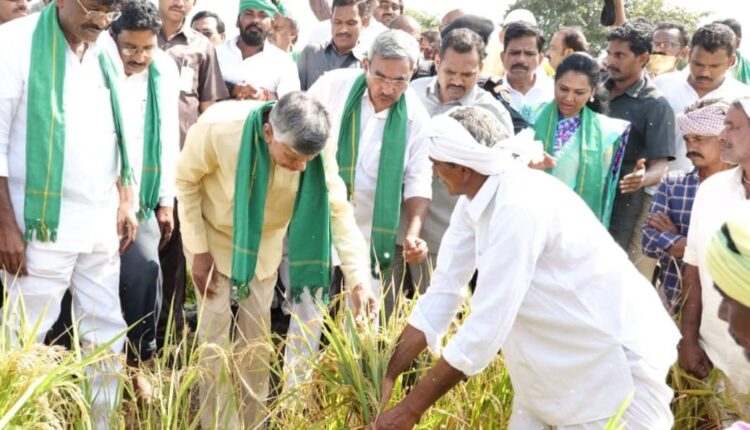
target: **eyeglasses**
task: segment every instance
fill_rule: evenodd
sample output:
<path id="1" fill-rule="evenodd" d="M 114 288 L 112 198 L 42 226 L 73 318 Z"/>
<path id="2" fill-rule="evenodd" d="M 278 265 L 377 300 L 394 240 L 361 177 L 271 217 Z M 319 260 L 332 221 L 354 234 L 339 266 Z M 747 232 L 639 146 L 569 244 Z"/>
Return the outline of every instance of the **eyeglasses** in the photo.
<path id="1" fill-rule="evenodd" d="M 81 8 L 85 13 L 85 17 L 90 20 L 95 21 L 106 20 L 107 22 L 111 22 L 117 20 L 121 15 L 121 11 L 118 10 L 111 12 L 92 11 L 87 9 L 81 2 L 80 0 L 76 0 Z"/>
<path id="2" fill-rule="evenodd" d="M 409 80 L 402 78 L 397 78 L 391 79 L 383 76 L 377 75 L 370 71 L 367 73 L 376 81 L 381 84 L 390 84 L 399 89 L 404 88 L 409 84 Z"/>
<path id="3" fill-rule="evenodd" d="M 680 44 L 666 41 L 664 42 L 653 42 L 653 47 L 659 49 L 663 49 L 678 48 L 681 46 Z"/>
<path id="4" fill-rule="evenodd" d="M 133 56 L 137 55 L 142 54 L 146 56 L 152 56 L 154 49 L 153 47 L 141 48 L 132 48 L 124 47 L 119 50 L 124 55 L 129 56 Z"/>
<path id="5" fill-rule="evenodd" d="M 398 3 L 390 2 L 386 1 L 382 1 L 378 4 L 377 8 L 382 9 L 388 9 L 393 11 L 400 10 L 400 4 Z"/>

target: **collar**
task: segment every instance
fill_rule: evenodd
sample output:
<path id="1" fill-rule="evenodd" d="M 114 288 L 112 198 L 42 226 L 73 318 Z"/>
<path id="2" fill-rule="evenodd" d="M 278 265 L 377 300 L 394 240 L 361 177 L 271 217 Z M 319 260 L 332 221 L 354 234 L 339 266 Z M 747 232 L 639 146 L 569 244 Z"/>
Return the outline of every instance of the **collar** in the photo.
<path id="1" fill-rule="evenodd" d="M 160 31 L 159 34 L 164 40 L 168 42 L 180 36 L 184 38 L 189 45 L 192 41 L 196 38 L 198 34 L 195 30 L 193 30 L 187 18 L 183 22 L 179 30 L 169 38 L 165 37 L 163 31 Z"/>
<path id="2" fill-rule="evenodd" d="M 629 87 L 619 96 L 626 94 L 633 98 L 638 98 L 642 90 L 647 86 L 649 78 L 643 72 L 640 78 L 636 81 Z M 605 83 L 605 87 L 610 91 L 614 86 L 614 82 L 609 77 Z"/>
<path id="3" fill-rule="evenodd" d="M 359 61 L 363 61 L 366 57 L 362 45 L 358 42 L 355 46 L 349 53 L 345 54 L 340 54 L 333 43 L 332 39 L 325 43 L 324 50 L 327 51 L 331 51 L 340 56 L 346 55 L 350 55 Z"/>
<path id="4" fill-rule="evenodd" d="M 470 200 L 465 212 L 473 223 L 477 223 L 479 219 L 494 199 L 501 182 L 500 179 L 500 175 L 487 176 L 487 179 L 473 199 Z"/>
<path id="5" fill-rule="evenodd" d="M 538 88 L 545 83 L 546 80 L 550 80 L 545 71 L 541 67 L 537 68 L 534 74 L 534 83 L 527 93 L 527 94 L 533 91 Z M 503 75 L 502 80 L 506 87 L 512 91 L 521 93 L 519 91 L 513 88 L 508 79 L 507 72 Z"/>
<path id="6" fill-rule="evenodd" d="M 473 106 L 475 104 L 478 88 L 476 84 L 460 99 L 448 102 L 441 102 L 439 96 L 439 85 L 438 78 L 434 77 L 432 81 L 426 86 L 426 96 L 433 101 L 441 105 L 450 105 L 448 104 L 459 105 L 465 107 Z"/>

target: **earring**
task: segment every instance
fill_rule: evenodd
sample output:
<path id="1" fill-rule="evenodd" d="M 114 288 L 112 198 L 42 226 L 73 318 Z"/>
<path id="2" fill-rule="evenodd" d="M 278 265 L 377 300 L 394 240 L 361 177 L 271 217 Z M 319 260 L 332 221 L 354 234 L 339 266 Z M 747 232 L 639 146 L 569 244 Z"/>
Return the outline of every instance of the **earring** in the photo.
<path id="1" fill-rule="evenodd" d="M 596 99 L 592 96 L 589 100 L 589 102 L 592 102 L 592 104 L 595 100 Z"/>

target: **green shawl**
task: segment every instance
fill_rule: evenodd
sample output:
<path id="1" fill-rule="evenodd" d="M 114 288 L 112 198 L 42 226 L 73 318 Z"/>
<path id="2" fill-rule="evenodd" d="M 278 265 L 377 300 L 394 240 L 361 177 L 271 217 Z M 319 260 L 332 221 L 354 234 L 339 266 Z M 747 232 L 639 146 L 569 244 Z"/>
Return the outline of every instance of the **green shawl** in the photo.
<path id="1" fill-rule="evenodd" d="M 745 84 L 750 84 L 750 61 L 746 58 L 738 51 L 736 53 L 737 58 L 736 61 L 736 79 Z"/>
<path id="2" fill-rule="evenodd" d="M 267 144 L 263 136 L 263 115 L 276 103 L 272 101 L 260 106 L 252 111 L 245 122 L 237 165 L 234 199 L 233 228 L 232 284 L 238 286 L 239 299 L 247 298 L 251 293 L 249 286 L 254 274 L 264 226 L 264 216 L 271 163 Z M 300 182 L 289 230 L 289 260 L 292 297 L 298 303 L 305 288 L 313 295 L 322 288 L 324 301 L 328 296 L 330 277 L 330 256 L 331 242 L 329 201 L 322 154 L 307 163 L 307 168 L 300 176 Z"/>
<path id="3" fill-rule="evenodd" d="M 43 242 L 56 241 L 60 218 L 65 141 L 65 121 L 64 88 L 67 50 L 67 43 L 58 22 L 56 1 L 42 11 L 32 36 L 32 46 L 28 84 L 26 158 L 26 177 L 24 207 L 24 219 L 25 227 L 24 238 L 27 242 L 35 239 Z M 116 72 L 110 59 L 103 52 L 99 54 L 100 65 L 110 92 L 120 160 L 120 180 L 122 185 L 129 185 L 132 180 L 132 172 L 129 165 L 123 133 L 122 121 L 116 83 Z"/>
<path id="4" fill-rule="evenodd" d="M 576 133 L 576 137 L 580 140 L 579 166 L 575 188 L 575 192 L 584 200 L 604 226 L 608 227 L 611 216 L 612 207 L 616 193 L 619 174 L 619 165 L 622 161 L 616 159 L 615 155 L 621 144 L 621 137 L 627 126 L 625 122 L 604 117 L 594 112 L 585 105 L 580 114 L 581 124 Z M 556 102 L 552 101 L 541 106 L 538 116 L 534 124 L 535 138 L 543 142 L 547 153 L 552 154 L 558 121 L 558 111 Z M 546 170 L 555 177 L 555 168 Z M 613 169 L 613 163 L 618 163 L 617 169 Z"/>
<path id="5" fill-rule="evenodd" d="M 139 198 L 140 209 L 137 215 L 140 222 L 152 216 L 159 202 L 161 179 L 161 151 L 162 147 L 161 136 L 161 121 L 159 97 L 161 90 L 161 75 L 153 60 L 148 69 L 149 75 L 148 79 L 146 113 L 145 117 L 143 151 L 143 157 Z"/>
<path id="6" fill-rule="evenodd" d="M 405 93 L 390 110 L 385 125 L 380 155 L 372 225 L 371 246 L 371 262 L 374 275 L 376 264 L 382 274 L 391 267 L 394 258 L 396 238 L 399 226 L 405 158 L 407 130 L 407 110 Z M 368 89 L 364 72 L 354 83 L 348 95 L 343 112 L 338 139 L 337 159 L 340 175 L 346 184 L 349 201 L 353 201 L 359 141 L 362 95 Z"/>

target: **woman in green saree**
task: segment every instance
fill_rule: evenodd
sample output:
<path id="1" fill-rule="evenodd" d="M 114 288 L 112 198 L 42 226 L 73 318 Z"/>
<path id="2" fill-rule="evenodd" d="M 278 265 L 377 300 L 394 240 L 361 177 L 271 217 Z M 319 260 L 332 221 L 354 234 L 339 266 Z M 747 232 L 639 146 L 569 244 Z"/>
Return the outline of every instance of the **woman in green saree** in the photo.
<path id="1" fill-rule="evenodd" d="M 608 228 L 613 203 L 616 193 L 621 164 L 630 124 L 622 120 L 610 118 L 603 114 L 606 110 L 606 96 L 599 84 L 600 80 L 599 66 L 593 58 L 583 53 L 576 53 L 565 58 L 558 67 L 555 79 L 555 100 L 536 107 L 524 109 L 521 113 L 534 128 L 536 139 L 544 143 L 546 162 L 544 166 L 546 171 L 564 182 L 584 200 L 604 226 Z"/>

